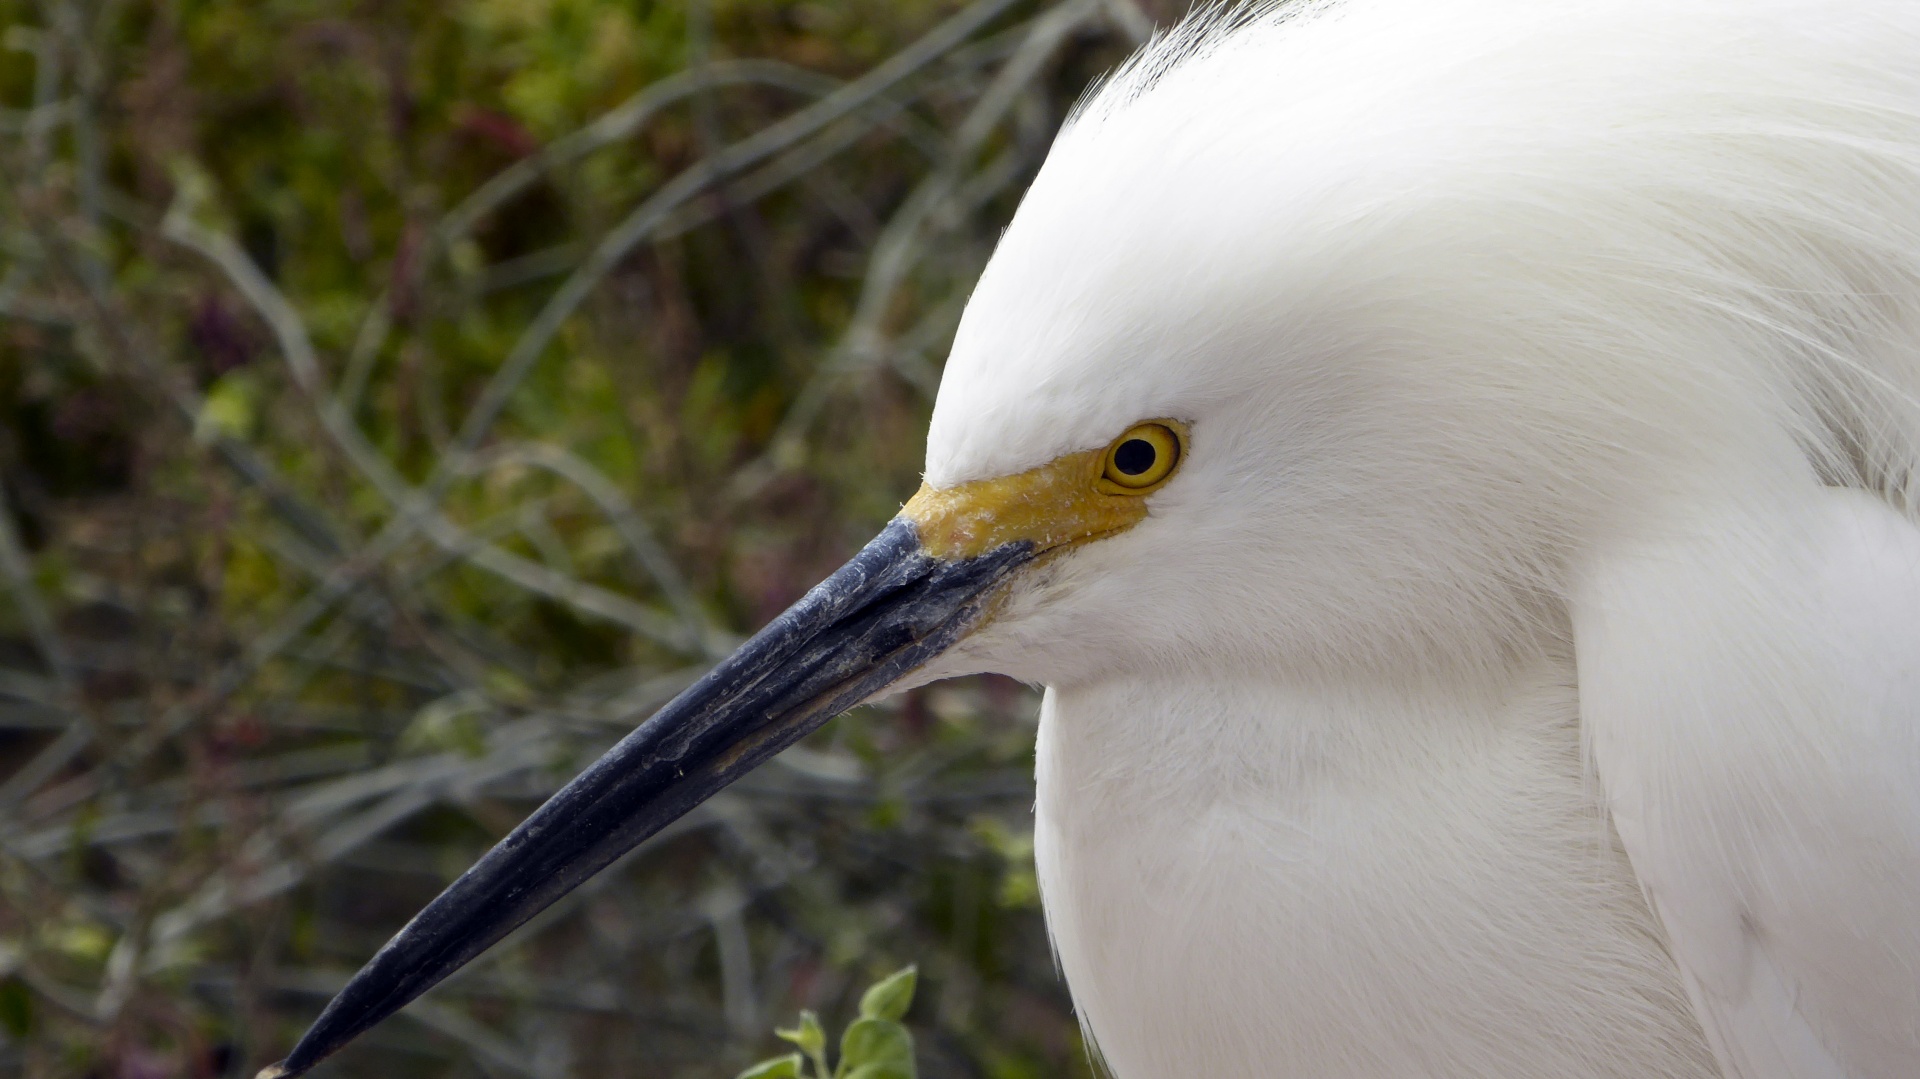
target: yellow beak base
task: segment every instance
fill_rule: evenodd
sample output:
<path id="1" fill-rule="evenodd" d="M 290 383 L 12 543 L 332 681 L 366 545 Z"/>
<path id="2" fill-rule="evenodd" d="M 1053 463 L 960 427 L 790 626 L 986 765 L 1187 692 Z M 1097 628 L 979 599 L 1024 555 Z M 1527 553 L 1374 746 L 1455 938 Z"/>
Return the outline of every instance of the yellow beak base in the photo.
<path id="1" fill-rule="evenodd" d="M 1146 500 L 1136 495 L 1106 493 L 1099 484 L 1107 450 L 1092 450 L 1063 456 L 1038 468 L 1018 474 L 973 481 L 941 489 L 923 485 L 898 515 L 916 526 L 922 547 L 930 555 L 950 561 L 975 557 L 1007 544 L 1030 541 L 1036 554 L 1125 530 L 1147 516 Z"/>

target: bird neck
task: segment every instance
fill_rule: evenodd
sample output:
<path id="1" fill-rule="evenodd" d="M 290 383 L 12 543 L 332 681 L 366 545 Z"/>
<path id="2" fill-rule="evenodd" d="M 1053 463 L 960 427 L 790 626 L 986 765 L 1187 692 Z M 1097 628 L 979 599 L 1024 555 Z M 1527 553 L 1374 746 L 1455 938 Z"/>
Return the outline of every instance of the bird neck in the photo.
<path id="1" fill-rule="evenodd" d="M 1493 1079 L 1651 1075 L 1706 1079 L 1713 1067 L 1649 911 L 1584 774 L 1571 661 L 1543 655 L 1498 679 L 1308 682 L 1274 678 L 1161 677 L 1052 688 L 1041 716 L 1035 837 L 1036 867 L 1058 954 L 1079 1008 L 1117 1076 L 1266 1075 L 1276 1068 L 1309 1076 L 1468 1075 Z"/>
<path id="2" fill-rule="evenodd" d="M 1243 795 L 1269 801 L 1285 791 L 1303 799 L 1328 790 L 1354 789 L 1412 769 L 1425 772 L 1472 760 L 1523 726 L 1572 725 L 1574 673 L 1571 658 L 1557 651 L 1518 661 L 1511 667 L 1467 673 L 1407 676 L 1383 673 L 1311 678 L 1203 671 L 1108 679 L 1094 684 L 1051 687 L 1041 723 L 1042 785 L 1051 771 L 1086 798 L 1099 792 L 1115 804 L 1159 811 Z"/>

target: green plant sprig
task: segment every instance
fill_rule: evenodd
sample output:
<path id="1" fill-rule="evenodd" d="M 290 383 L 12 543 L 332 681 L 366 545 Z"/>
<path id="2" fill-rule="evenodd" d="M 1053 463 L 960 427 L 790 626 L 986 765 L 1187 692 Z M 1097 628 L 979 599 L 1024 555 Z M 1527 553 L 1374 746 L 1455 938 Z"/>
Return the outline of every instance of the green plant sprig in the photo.
<path id="1" fill-rule="evenodd" d="M 841 1035 L 838 1067 L 829 1068 L 826 1032 L 815 1013 L 803 1010 L 795 1027 L 776 1029 L 776 1036 L 794 1045 L 799 1051 L 763 1060 L 742 1071 L 735 1079 L 917 1079 L 912 1036 L 901 1022 L 911 1005 L 917 982 L 917 966 L 909 966 L 870 986 L 861 997 L 858 1017 Z"/>

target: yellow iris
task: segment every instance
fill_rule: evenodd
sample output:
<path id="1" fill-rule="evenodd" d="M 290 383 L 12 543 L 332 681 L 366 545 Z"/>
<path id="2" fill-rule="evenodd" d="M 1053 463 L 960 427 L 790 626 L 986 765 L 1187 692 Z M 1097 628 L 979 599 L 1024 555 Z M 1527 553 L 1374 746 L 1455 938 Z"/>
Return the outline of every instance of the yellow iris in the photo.
<path id="1" fill-rule="evenodd" d="M 1113 442 L 1106 451 L 1101 481 L 1104 489 L 1117 494 L 1142 494 L 1158 486 L 1171 476 L 1181 457 L 1182 441 L 1178 432 L 1166 423 L 1149 422 L 1136 425 Z"/>

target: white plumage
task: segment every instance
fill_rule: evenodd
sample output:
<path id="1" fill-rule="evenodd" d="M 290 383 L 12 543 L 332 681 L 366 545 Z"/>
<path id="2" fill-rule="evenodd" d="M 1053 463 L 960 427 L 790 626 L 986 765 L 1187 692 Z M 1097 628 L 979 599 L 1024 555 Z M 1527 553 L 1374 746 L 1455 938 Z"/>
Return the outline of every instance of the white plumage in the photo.
<path id="1" fill-rule="evenodd" d="M 927 479 L 934 488 L 1031 469 L 1155 416 L 1191 423 L 1192 451 L 1136 528 L 1056 556 L 982 629 L 914 679 L 989 669 L 1044 683 L 1036 838 L 1048 917 L 1081 1014 L 1119 1079 L 1208 1076 L 1874 1079 L 1920 1076 L 1920 536 L 1911 499 L 1920 417 L 1920 4 L 1890 0 L 1347 0 L 1200 19 L 1152 46 L 1094 95 L 1062 135 L 974 294 L 956 342 L 929 436 Z"/>

